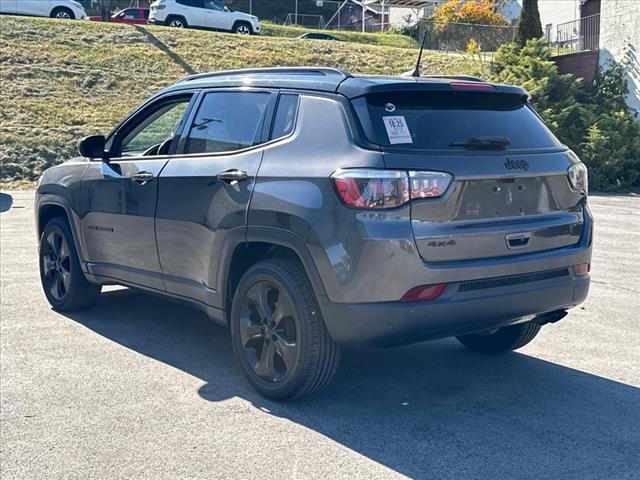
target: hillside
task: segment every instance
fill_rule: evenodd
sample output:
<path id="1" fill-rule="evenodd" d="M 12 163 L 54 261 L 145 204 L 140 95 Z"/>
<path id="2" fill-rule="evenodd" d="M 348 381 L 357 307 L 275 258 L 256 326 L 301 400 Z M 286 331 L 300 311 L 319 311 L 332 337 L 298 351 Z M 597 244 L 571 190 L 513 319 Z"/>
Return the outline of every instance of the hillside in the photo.
<path id="1" fill-rule="evenodd" d="M 0 22 L 0 161 L 2 165 L 0 180 L 36 179 L 43 169 L 75 154 L 75 144 L 80 137 L 93 133 L 106 133 L 129 111 L 153 92 L 190 73 L 232 68 L 293 65 L 320 66 L 339 66 L 354 72 L 381 74 L 396 74 L 409 69 L 415 60 L 416 50 L 345 42 L 304 41 L 275 37 L 241 37 L 227 34 L 190 30 L 178 30 L 159 27 L 137 27 L 89 22 L 70 22 L 2 16 Z M 423 59 L 427 72 L 445 74 L 472 73 L 479 65 L 463 57 L 428 52 Z"/>

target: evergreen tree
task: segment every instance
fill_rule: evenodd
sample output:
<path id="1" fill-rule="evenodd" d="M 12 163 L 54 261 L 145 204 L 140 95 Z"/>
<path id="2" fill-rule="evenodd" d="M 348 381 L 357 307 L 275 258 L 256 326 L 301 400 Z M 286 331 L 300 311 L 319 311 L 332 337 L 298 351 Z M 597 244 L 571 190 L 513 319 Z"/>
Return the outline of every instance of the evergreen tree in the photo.
<path id="1" fill-rule="evenodd" d="M 523 0 L 521 13 L 516 25 L 515 40 L 519 45 L 524 46 L 527 40 L 534 38 L 539 38 L 543 36 L 543 32 L 542 28 L 537 0 Z"/>

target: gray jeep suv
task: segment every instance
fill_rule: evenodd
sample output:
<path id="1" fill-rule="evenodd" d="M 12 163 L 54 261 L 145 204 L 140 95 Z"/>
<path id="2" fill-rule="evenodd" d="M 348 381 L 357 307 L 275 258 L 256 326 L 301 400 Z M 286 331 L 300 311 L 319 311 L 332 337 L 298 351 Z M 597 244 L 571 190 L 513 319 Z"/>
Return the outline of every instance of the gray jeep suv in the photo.
<path id="1" fill-rule="evenodd" d="M 82 157 L 46 170 L 37 189 L 36 209 L 42 285 L 48 301 L 58 311 L 86 308 L 96 302 L 103 284 L 121 284 L 184 300 L 205 310 L 213 320 L 230 327 L 234 351 L 249 382 L 260 394 L 273 399 L 300 397 L 324 387 L 336 372 L 340 345 L 393 346 L 453 335 L 474 352 L 495 353 L 517 349 L 533 339 L 543 324 L 559 320 L 588 295 L 593 219 L 587 207 L 587 171 L 579 159 L 553 136 L 527 102 L 527 93 L 519 87 L 489 84 L 471 77 L 360 77 L 332 68 L 279 68 L 220 72 L 187 77 L 144 102 L 107 136 L 86 137 L 78 144 Z"/>

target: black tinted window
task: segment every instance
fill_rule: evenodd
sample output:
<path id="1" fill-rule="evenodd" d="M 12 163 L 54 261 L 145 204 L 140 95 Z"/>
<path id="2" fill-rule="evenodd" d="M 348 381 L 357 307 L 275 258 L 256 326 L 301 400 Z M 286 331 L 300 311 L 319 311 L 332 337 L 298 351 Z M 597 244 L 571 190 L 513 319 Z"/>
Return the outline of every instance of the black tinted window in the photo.
<path id="1" fill-rule="evenodd" d="M 204 0 L 177 0 L 177 3 L 187 6 L 192 7 L 201 8 L 205 8 L 205 5 Z"/>
<path id="2" fill-rule="evenodd" d="M 293 131 L 295 124 L 299 96 L 295 94 L 284 94 L 280 96 L 274 121 L 271 138 L 274 139 L 280 138 L 288 135 Z"/>
<path id="3" fill-rule="evenodd" d="M 475 137 L 508 137 L 511 143 L 505 148 L 510 149 L 525 149 L 559 147 L 560 143 L 530 108 L 524 104 L 521 96 L 474 92 L 409 92 L 378 94 L 368 96 L 366 100 L 360 100 L 356 106 L 360 116 L 366 115 L 370 117 L 362 119 L 366 130 L 370 130 L 368 135 L 375 143 L 413 149 L 455 149 L 464 150 L 463 146 L 452 145 L 466 142 Z"/>
<path id="4" fill-rule="evenodd" d="M 204 99 L 191 126 L 186 149 L 186 153 L 203 153 L 232 151 L 252 146 L 259 142 L 262 128 L 264 114 L 270 94 L 258 92 L 216 92 L 206 94 Z"/>

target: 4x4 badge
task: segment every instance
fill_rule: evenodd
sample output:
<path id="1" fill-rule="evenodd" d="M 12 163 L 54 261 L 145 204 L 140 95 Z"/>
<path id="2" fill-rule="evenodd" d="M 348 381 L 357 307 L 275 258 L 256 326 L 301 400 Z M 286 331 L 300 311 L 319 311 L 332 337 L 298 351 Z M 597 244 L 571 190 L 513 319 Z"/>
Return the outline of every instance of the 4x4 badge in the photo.
<path id="1" fill-rule="evenodd" d="M 507 169 L 522 169 L 526 171 L 529 169 L 529 165 L 527 161 L 525 160 L 516 160 L 508 158 L 507 158 L 504 164 Z"/>

